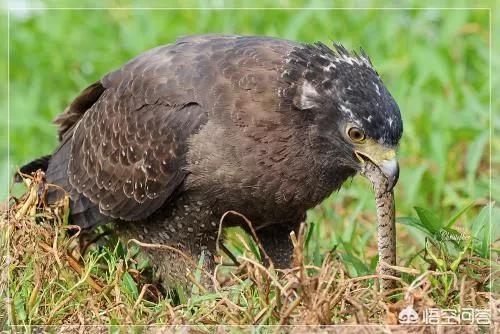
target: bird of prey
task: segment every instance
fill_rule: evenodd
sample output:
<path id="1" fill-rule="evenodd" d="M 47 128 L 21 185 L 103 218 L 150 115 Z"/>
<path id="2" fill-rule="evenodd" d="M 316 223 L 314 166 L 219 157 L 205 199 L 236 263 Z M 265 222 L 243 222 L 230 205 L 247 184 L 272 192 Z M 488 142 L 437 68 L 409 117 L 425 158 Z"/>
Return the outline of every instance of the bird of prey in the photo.
<path id="1" fill-rule="evenodd" d="M 395 154 L 403 129 L 399 108 L 364 51 L 354 54 L 335 42 L 333 50 L 321 43 L 307 44 L 268 37 L 209 34 L 179 38 L 175 43 L 158 47 L 145 52 L 86 88 L 55 121 L 59 126 L 59 145 L 51 155 L 36 160 L 20 169 L 24 174 L 39 169 L 45 170 L 48 182 L 60 185 L 70 194 L 71 221 L 86 230 L 110 221 L 121 237 L 177 247 L 193 257 L 214 252 L 220 217 L 230 209 L 245 215 L 252 222 L 265 249 L 277 266 L 286 266 L 293 250 L 288 236 L 305 218 L 306 210 L 315 206 L 358 172 L 368 159 L 377 165 L 393 186 L 397 181 L 399 170 Z M 183 262 L 176 252 L 151 252 L 151 259 L 167 286 L 186 277 Z M 227 224 L 239 224 L 234 218 Z"/>

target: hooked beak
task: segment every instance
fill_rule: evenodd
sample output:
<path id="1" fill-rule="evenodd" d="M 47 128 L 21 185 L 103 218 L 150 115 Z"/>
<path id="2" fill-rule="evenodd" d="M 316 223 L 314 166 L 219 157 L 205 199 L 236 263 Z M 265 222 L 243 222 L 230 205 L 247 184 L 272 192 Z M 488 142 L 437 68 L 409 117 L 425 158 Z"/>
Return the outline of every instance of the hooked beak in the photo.
<path id="1" fill-rule="evenodd" d="M 394 149 L 385 148 L 385 147 L 373 144 L 373 145 L 367 144 L 362 151 L 361 149 L 355 150 L 356 155 L 360 162 L 364 164 L 366 159 L 370 160 L 376 165 L 377 165 L 382 172 L 387 178 L 389 183 L 388 190 L 392 190 L 397 183 L 399 176 L 399 164 L 396 158 L 396 154 Z"/>
<path id="2" fill-rule="evenodd" d="M 394 158 L 389 160 L 384 160 L 378 165 L 383 174 L 387 177 L 389 184 L 388 189 L 389 191 L 393 189 L 397 182 L 399 178 L 399 165 L 398 161 Z"/>

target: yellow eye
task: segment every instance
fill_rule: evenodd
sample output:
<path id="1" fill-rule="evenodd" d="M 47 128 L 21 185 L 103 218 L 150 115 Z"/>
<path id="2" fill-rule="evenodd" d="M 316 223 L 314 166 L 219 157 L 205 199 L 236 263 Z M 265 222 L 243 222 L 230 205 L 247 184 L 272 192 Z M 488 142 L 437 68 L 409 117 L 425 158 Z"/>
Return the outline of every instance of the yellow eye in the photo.
<path id="1" fill-rule="evenodd" d="M 364 131 L 359 128 L 355 127 L 351 127 L 348 131 L 348 135 L 353 142 L 357 142 L 359 143 L 364 141 L 365 139 L 365 135 Z"/>

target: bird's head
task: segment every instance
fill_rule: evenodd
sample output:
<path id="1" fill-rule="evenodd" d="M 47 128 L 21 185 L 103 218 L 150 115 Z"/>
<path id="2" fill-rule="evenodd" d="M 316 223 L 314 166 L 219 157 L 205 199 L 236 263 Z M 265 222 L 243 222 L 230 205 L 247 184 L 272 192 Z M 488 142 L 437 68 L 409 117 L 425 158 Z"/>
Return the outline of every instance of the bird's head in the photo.
<path id="1" fill-rule="evenodd" d="M 360 55 L 348 52 L 342 45 L 335 44 L 335 51 L 320 43 L 296 48 L 287 59 L 282 78 L 290 84 L 291 90 L 288 95 L 291 104 L 303 120 L 307 119 L 309 140 L 318 150 L 318 154 L 322 162 L 336 168 L 359 171 L 367 160 L 371 160 L 387 176 L 391 188 L 396 184 L 399 174 L 399 167 L 396 158 L 396 150 L 403 131 L 403 124 L 398 106 L 373 67 L 371 61 L 362 50 Z"/>

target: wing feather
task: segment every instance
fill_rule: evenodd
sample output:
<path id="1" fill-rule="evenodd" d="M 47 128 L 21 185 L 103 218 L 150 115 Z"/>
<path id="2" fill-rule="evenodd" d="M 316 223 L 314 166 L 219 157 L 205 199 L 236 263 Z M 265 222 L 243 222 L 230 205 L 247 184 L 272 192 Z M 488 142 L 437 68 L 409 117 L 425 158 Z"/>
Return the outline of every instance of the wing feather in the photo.
<path id="1" fill-rule="evenodd" d="M 148 216 L 162 205 L 182 181 L 186 174 L 183 168 L 187 146 L 188 138 L 204 122 L 203 109 L 197 104 L 182 105 L 174 107 L 160 104 L 146 105 L 138 110 L 113 108 L 117 101 L 114 90 L 108 90 L 102 96 L 107 102 L 98 102 L 86 113 L 75 129 L 71 149 L 71 158 L 68 166 L 70 183 L 80 193 L 99 206 L 100 211 L 105 215 L 126 220 L 138 220 Z M 97 130 L 103 120 L 112 134 L 101 133 Z"/>
<path id="2" fill-rule="evenodd" d="M 199 129 L 206 121 L 206 112 L 193 98 L 193 88 L 189 86 L 190 82 L 170 67 L 172 57 L 167 48 L 163 47 L 151 50 L 104 77 L 101 81 L 104 91 L 99 90 L 100 96 L 80 117 L 73 127 L 68 168 L 69 183 L 76 192 L 82 195 L 99 207 L 99 211 L 104 215 L 125 220 L 136 220 L 145 218 L 160 207 L 180 184 L 186 176 L 185 162 L 189 137 Z M 179 87 L 179 82 L 183 83 L 185 89 Z"/>

